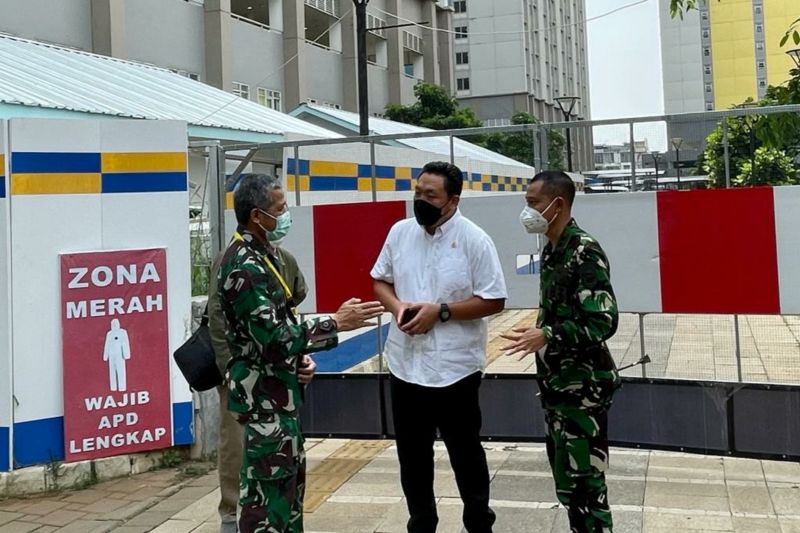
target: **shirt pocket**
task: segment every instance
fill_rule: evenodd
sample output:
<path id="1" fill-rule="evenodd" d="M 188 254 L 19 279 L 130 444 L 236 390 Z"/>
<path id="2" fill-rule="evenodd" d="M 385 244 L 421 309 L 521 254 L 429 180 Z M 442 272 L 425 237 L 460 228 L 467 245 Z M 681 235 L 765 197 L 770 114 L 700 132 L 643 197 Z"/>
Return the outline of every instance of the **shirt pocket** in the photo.
<path id="1" fill-rule="evenodd" d="M 258 422 L 244 424 L 244 450 L 241 475 L 248 479 L 269 480 L 281 479 L 295 475 L 299 469 L 302 458 L 302 439 L 297 422 L 291 418 L 274 415 Z"/>
<path id="2" fill-rule="evenodd" d="M 472 274 L 467 257 L 461 253 L 454 250 L 450 253 L 445 253 L 440 256 L 439 262 L 437 281 L 439 303 L 450 303 L 466 299 L 473 296 L 473 291 Z"/>

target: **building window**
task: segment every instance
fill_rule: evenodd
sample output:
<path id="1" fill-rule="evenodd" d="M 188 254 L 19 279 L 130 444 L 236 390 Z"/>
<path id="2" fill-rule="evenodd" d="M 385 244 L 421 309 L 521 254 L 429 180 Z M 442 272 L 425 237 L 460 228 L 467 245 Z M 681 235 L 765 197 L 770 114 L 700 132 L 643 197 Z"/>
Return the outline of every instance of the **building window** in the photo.
<path id="1" fill-rule="evenodd" d="M 707 75 L 711 75 L 712 73 L 712 71 L 711 66 L 705 66 L 704 69 L 704 73 Z"/>
<path id="2" fill-rule="evenodd" d="M 238 82 L 233 82 L 233 88 L 232 92 L 236 95 L 241 97 L 245 99 L 249 99 L 249 85 Z"/>
<path id="3" fill-rule="evenodd" d="M 463 39 L 467 38 L 468 32 L 468 27 L 466 26 L 456 26 L 455 29 L 455 39 Z"/>
<path id="4" fill-rule="evenodd" d="M 199 75 L 195 73 L 190 72 L 180 69 L 176 69 L 170 68 L 169 70 L 174 73 L 193 80 L 198 81 L 199 81 Z"/>
<path id="5" fill-rule="evenodd" d="M 757 42 L 756 45 L 756 49 L 762 51 L 760 50 L 764 50 L 764 43 L 760 42 Z"/>
<path id="6" fill-rule="evenodd" d="M 762 13 L 762 7 L 760 6 L 756 6 L 755 9 L 755 14 L 757 14 L 758 15 Z"/>
<path id="7" fill-rule="evenodd" d="M 269 4 L 268 0 L 231 0 L 231 14 L 241 19 L 245 19 L 268 27 L 270 23 L 269 12 Z"/>
<path id="8" fill-rule="evenodd" d="M 756 32 L 759 33 L 763 33 L 763 25 L 759 24 L 757 24 L 756 27 Z"/>
<path id="9" fill-rule="evenodd" d="M 764 61 L 759 61 L 757 64 L 758 68 L 760 69 L 764 69 L 765 67 L 766 66 Z"/>
<path id="10" fill-rule="evenodd" d="M 267 89 L 262 87 L 258 87 L 257 92 L 258 104 L 268 107 L 277 111 L 282 111 L 281 102 L 281 92 L 279 91 Z"/>
<path id="11" fill-rule="evenodd" d="M 703 30 L 702 35 L 702 36 L 704 39 L 708 39 L 710 37 L 710 33 L 709 30 Z"/>
<path id="12" fill-rule="evenodd" d="M 706 103 L 706 110 L 708 111 L 712 111 L 714 110 L 714 106 L 713 103 Z"/>
<path id="13" fill-rule="evenodd" d="M 459 65 L 468 65 L 469 63 L 469 53 L 467 52 L 457 52 L 456 55 L 456 64 Z"/>
<path id="14" fill-rule="evenodd" d="M 710 93 L 712 92 L 712 84 L 705 84 L 705 92 Z"/>
<path id="15" fill-rule="evenodd" d="M 457 78 L 457 90 L 460 91 L 469 91 L 470 89 L 470 79 L 468 78 Z"/>
<path id="16" fill-rule="evenodd" d="M 706 13 L 705 11 L 701 13 L 701 16 L 702 20 L 708 20 L 709 16 L 707 11 Z"/>
<path id="17" fill-rule="evenodd" d="M 766 86 L 766 80 L 759 80 L 759 87 L 761 88 L 765 88 Z"/>
<path id="18" fill-rule="evenodd" d="M 709 57 L 710 55 L 710 49 L 708 48 L 704 48 L 703 53 L 703 54 L 705 57 Z"/>
<path id="19" fill-rule="evenodd" d="M 454 9 L 455 13 L 466 13 L 466 4 L 467 4 L 466 0 L 456 0 L 454 3 Z"/>

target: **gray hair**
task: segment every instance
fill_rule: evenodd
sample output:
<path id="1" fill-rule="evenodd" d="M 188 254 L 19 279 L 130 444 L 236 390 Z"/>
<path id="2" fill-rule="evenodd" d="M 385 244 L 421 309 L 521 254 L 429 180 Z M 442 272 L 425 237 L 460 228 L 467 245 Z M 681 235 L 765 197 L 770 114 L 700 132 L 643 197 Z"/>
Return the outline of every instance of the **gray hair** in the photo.
<path id="1" fill-rule="evenodd" d="M 263 174 L 243 174 L 239 180 L 234 192 L 234 209 L 237 221 L 241 225 L 245 225 L 248 223 L 252 210 L 257 208 L 267 210 L 272 205 L 272 192 L 276 189 L 281 189 L 281 184 L 276 178 Z"/>

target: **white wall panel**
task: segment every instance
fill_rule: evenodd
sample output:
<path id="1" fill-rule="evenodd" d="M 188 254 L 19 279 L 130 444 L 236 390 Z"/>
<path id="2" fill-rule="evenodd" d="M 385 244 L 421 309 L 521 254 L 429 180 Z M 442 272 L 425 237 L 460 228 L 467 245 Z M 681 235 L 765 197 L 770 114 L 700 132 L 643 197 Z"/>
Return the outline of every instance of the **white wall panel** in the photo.
<path id="1" fill-rule="evenodd" d="M 796 314 L 800 313 L 800 268 L 800 216 L 800 185 L 791 187 L 777 187 L 773 189 L 774 193 L 776 233 L 778 261 L 778 268 L 781 312 L 785 314 Z"/>

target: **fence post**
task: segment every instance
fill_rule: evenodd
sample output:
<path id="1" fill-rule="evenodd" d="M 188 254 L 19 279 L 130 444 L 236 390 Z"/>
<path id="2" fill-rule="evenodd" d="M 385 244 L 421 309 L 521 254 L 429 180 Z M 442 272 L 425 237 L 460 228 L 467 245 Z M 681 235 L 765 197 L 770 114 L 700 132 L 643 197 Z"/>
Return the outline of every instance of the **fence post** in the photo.
<path id="1" fill-rule="evenodd" d="M 639 322 L 640 344 L 640 358 L 644 357 L 646 352 L 645 340 L 644 321 L 644 316 L 643 312 L 638 314 Z M 641 370 L 642 378 L 647 378 L 646 363 L 641 363 Z"/>
<path id="2" fill-rule="evenodd" d="M 734 317 L 735 341 L 735 354 L 737 366 L 737 381 L 741 383 L 743 380 L 742 370 L 741 355 L 740 335 L 739 330 L 739 316 L 735 314 Z"/>
<path id="3" fill-rule="evenodd" d="M 635 192 L 636 188 L 636 154 L 635 141 L 634 124 L 632 121 L 629 125 L 630 159 L 631 157 L 631 185 L 630 192 Z"/>
<path id="4" fill-rule="evenodd" d="M 294 162 L 295 192 L 295 196 L 296 206 L 301 206 L 301 189 L 299 169 L 300 164 L 299 155 L 299 146 L 295 144 L 294 149 Z"/>
<path id="5" fill-rule="evenodd" d="M 370 141 L 370 154 L 371 176 L 371 186 L 372 202 L 377 202 L 377 187 L 376 166 L 375 145 L 374 141 Z"/>
<path id="6" fill-rule="evenodd" d="M 225 153 L 219 144 L 209 148 L 208 161 L 209 168 L 207 184 L 209 195 L 209 203 L 210 209 L 209 216 L 211 228 L 211 261 L 222 251 L 225 244 L 224 214 L 226 206 L 226 190 Z"/>
<path id="7" fill-rule="evenodd" d="M 723 119 L 723 138 L 724 154 L 725 174 L 725 178 L 726 188 L 731 188 L 730 163 L 729 144 L 728 127 L 728 123 L 727 119 Z"/>

